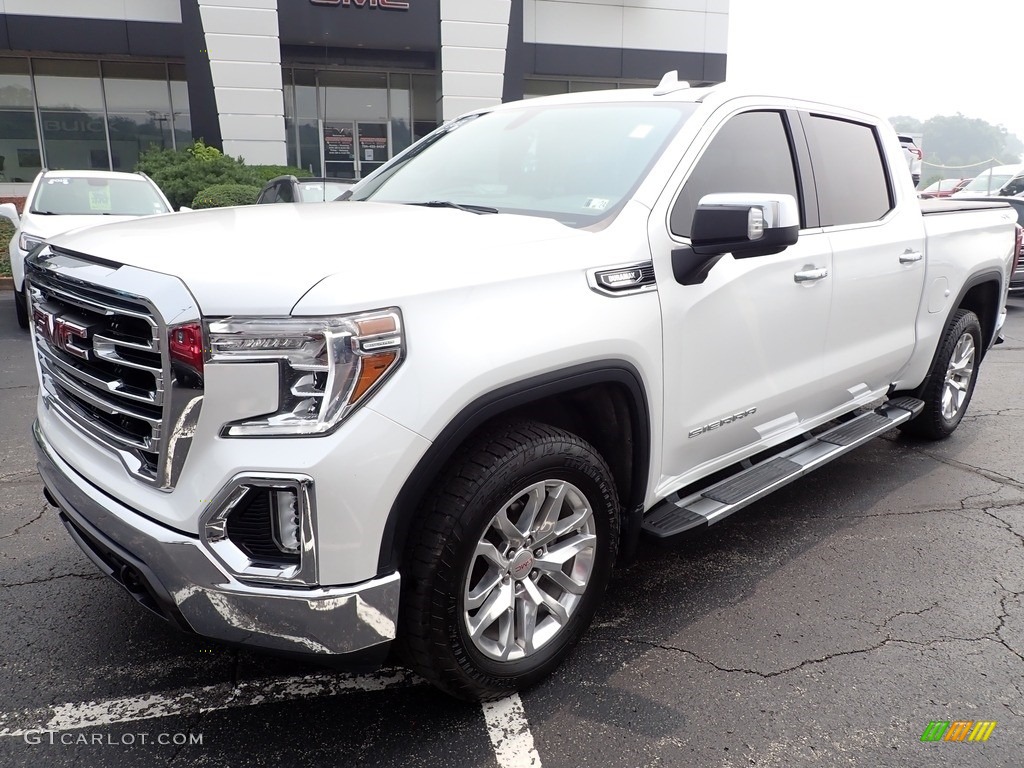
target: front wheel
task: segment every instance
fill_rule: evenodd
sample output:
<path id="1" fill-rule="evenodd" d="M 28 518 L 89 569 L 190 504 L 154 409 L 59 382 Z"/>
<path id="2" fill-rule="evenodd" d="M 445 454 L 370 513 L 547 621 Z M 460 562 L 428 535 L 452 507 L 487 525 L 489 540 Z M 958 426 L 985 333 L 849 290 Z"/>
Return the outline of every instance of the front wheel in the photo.
<path id="1" fill-rule="evenodd" d="M 921 389 L 920 397 L 925 403 L 924 409 L 917 417 L 900 427 L 909 434 L 934 440 L 947 437 L 957 428 L 965 413 L 972 396 L 977 379 L 982 347 L 982 336 L 980 323 L 976 315 L 968 309 L 958 309 L 944 336 L 932 368 Z"/>
<path id="2" fill-rule="evenodd" d="M 404 567 L 400 633 L 407 663 L 422 676 L 450 694 L 469 700 L 497 699 L 539 681 L 562 662 L 596 612 L 615 561 L 619 532 L 619 505 L 609 467 L 594 448 L 574 434 L 533 421 L 490 431 L 461 450 L 425 503 L 411 536 Z"/>

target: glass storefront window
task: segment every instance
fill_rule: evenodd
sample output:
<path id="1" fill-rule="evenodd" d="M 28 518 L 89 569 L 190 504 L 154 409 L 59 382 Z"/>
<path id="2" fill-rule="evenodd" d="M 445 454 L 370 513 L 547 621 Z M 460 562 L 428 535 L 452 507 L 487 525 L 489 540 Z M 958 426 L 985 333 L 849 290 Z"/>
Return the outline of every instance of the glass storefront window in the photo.
<path id="1" fill-rule="evenodd" d="M 0 182 L 30 182 L 42 167 L 42 163 L 27 59 L 12 59 L 0 58 Z"/>
<path id="2" fill-rule="evenodd" d="M 98 61 L 47 60 L 33 60 L 35 89 L 40 110 L 40 116 L 47 167 L 54 169 L 109 169 L 110 165 Z"/>
<path id="3" fill-rule="evenodd" d="M 171 113 L 175 148 L 181 149 L 192 143 L 193 139 L 191 127 L 190 111 L 187 84 L 184 65 L 178 64 L 168 64 L 168 71 L 171 96 Z"/>
<path id="4" fill-rule="evenodd" d="M 413 142 L 428 134 L 438 126 L 438 103 L 440 99 L 440 94 L 438 88 L 438 78 L 433 75 L 412 75 Z"/>
<path id="5" fill-rule="evenodd" d="M 170 97 L 166 68 L 163 64 L 119 63 L 102 64 L 104 91 L 108 115 L 108 122 L 113 170 L 130 171 L 134 169 L 140 154 L 151 147 L 166 149 L 172 148 L 174 144 Z"/>
<path id="6" fill-rule="evenodd" d="M 564 94 L 568 92 L 568 81 L 538 80 L 524 79 L 524 98 L 526 99 L 552 95 Z"/>
<path id="7" fill-rule="evenodd" d="M 317 95 L 316 75 L 314 71 L 296 69 L 293 74 L 294 82 L 295 122 L 294 133 L 289 132 L 290 143 L 295 142 L 297 146 L 296 158 L 298 167 L 302 167 L 315 176 L 322 176 L 322 156 Z"/>
<path id="8" fill-rule="evenodd" d="M 392 144 L 391 151 L 392 156 L 407 148 L 411 143 L 412 129 L 411 120 L 410 85 L 410 76 L 403 74 L 391 74 L 389 78 L 389 104 Z"/>

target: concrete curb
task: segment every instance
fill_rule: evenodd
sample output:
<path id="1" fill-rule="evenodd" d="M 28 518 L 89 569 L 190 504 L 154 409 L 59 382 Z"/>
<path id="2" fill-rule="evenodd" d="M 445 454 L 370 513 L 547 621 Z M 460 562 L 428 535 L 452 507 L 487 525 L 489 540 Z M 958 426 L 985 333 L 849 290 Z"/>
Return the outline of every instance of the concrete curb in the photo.
<path id="1" fill-rule="evenodd" d="M 9 290 L 13 289 L 13 278 L 5 276 L 0 276 L 0 290 Z"/>

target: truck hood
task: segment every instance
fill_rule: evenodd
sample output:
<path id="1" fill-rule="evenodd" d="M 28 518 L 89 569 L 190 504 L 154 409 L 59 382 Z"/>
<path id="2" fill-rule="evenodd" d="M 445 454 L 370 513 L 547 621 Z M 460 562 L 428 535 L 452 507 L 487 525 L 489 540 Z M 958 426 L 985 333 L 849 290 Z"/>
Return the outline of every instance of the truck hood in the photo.
<path id="1" fill-rule="evenodd" d="M 46 215 L 27 213 L 22 217 L 19 228 L 23 233 L 48 240 L 58 235 L 77 229 L 134 220 L 139 220 L 139 216 L 95 215 Z"/>
<path id="2" fill-rule="evenodd" d="M 536 258 L 526 246 L 531 243 L 586 235 L 551 219 L 505 214 L 477 214 L 459 210 L 384 203 L 333 203 L 250 206 L 154 217 L 85 230 L 51 239 L 53 245 L 109 261 L 173 275 L 184 281 L 205 315 L 253 314 L 288 314 L 303 295 L 324 278 L 339 273 L 350 273 L 353 281 L 365 282 L 368 296 L 405 295 L 413 285 L 418 292 L 451 286 L 453 278 L 472 281 L 474 271 L 495 280 L 511 258 L 513 263 Z M 347 291 L 346 301 L 359 292 Z"/>

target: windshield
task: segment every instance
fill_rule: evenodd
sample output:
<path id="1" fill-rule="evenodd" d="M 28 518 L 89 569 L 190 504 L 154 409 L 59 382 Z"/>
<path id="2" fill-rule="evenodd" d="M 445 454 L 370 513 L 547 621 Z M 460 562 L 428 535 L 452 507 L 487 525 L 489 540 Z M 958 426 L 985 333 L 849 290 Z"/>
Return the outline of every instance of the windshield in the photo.
<path id="1" fill-rule="evenodd" d="M 353 185 L 349 183 L 333 182 L 309 182 L 303 181 L 299 183 L 301 202 L 314 202 L 333 201 Z"/>
<path id="2" fill-rule="evenodd" d="M 989 170 L 979 175 L 965 187 L 962 191 L 969 192 L 979 192 L 981 191 L 994 193 L 998 190 L 1012 178 L 1012 174 L 1008 173 L 993 174 Z"/>
<path id="3" fill-rule="evenodd" d="M 31 208 L 32 213 L 67 215 L 132 215 L 136 216 L 166 213 L 170 210 L 151 183 L 144 179 L 123 179 L 50 176 L 41 181 Z"/>
<path id="4" fill-rule="evenodd" d="M 397 158 L 356 189 L 351 199 L 403 203 L 449 203 L 501 212 L 553 217 L 571 226 L 586 226 L 616 211 L 628 199 L 669 140 L 697 105 L 675 103 L 659 104 L 625 103 L 529 106 L 464 118 L 438 130 Z"/>

